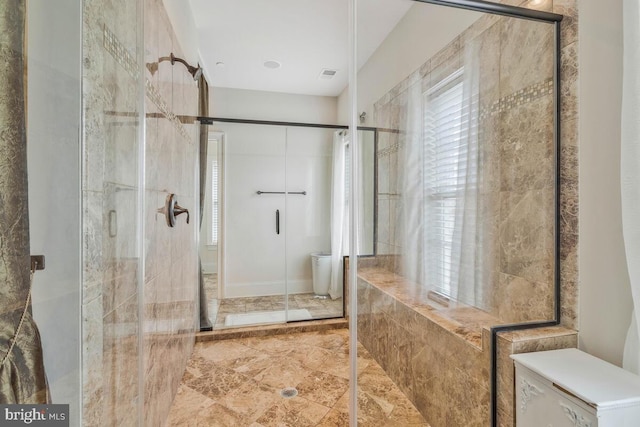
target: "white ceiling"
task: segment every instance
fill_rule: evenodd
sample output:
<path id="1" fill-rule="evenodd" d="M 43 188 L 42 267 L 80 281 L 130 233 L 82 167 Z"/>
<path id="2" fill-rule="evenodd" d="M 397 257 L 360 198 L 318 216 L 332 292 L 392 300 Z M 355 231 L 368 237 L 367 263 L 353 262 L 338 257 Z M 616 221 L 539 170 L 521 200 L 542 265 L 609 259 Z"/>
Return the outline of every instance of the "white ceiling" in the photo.
<path id="1" fill-rule="evenodd" d="M 213 86 L 313 95 L 338 96 L 346 86 L 348 79 L 348 0 L 189 0 L 195 26 L 198 48 L 202 63 Z M 412 0 L 358 0 L 358 67 L 361 67 L 413 4 Z M 332 80 L 323 80 L 318 78 L 323 67 L 339 70 Z M 278 69 L 267 69 L 262 64 L 268 60 L 276 60 L 283 65 Z M 225 66 L 216 66 L 216 62 L 223 62 Z"/>

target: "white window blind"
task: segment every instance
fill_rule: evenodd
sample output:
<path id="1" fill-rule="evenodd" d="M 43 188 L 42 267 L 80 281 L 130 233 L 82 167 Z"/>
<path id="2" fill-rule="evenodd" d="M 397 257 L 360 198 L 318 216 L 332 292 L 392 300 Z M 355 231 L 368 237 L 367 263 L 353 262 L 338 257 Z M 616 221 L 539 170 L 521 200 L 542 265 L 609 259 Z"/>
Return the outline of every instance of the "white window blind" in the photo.
<path id="1" fill-rule="evenodd" d="M 211 179 L 210 183 L 211 191 L 211 203 L 210 207 L 211 209 L 210 236 L 209 245 L 217 245 L 218 241 L 218 208 L 219 204 L 218 177 L 218 163 L 217 159 L 213 159 L 210 164 L 211 170 Z"/>
<path id="2" fill-rule="evenodd" d="M 425 220 L 425 253 L 428 284 L 436 290 L 450 296 L 454 287 L 452 281 L 455 276 L 453 269 L 457 267 L 459 256 L 459 246 L 455 243 L 456 212 L 464 194 L 467 180 L 466 171 L 466 158 L 468 151 L 467 127 L 470 121 L 464 105 L 462 68 L 448 77 L 424 94 L 424 135 L 425 153 L 424 158 Z"/>

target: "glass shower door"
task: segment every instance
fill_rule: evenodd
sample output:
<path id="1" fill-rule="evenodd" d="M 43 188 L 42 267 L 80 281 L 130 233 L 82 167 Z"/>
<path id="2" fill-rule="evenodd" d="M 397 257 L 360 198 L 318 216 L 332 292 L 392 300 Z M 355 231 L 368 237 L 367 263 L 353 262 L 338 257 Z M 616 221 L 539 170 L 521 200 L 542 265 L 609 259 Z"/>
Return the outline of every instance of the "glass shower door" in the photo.
<path id="1" fill-rule="evenodd" d="M 332 263 L 331 250 L 331 237 L 332 170 L 334 129 L 303 127 L 287 127 L 286 165 L 287 185 L 286 250 L 286 267 L 288 288 L 287 313 L 287 321 L 343 317 L 342 287 L 330 288 Z"/>
<path id="2" fill-rule="evenodd" d="M 213 131 L 223 133 L 223 212 L 221 242 L 220 298 L 216 313 L 209 313 L 216 329 L 240 326 L 343 317 L 344 305 L 342 278 L 342 253 L 332 259 L 331 252 L 332 233 L 332 204 L 346 206 L 347 182 L 336 183 L 333 175 L 334 145 L 337 140 L 335 129 L 293 126 L 217 123 Z M 342 199 L 331 200 L 335 191 L 343 195 Z M 331 283 L 331 275 L 335 268 L 337 280 Z M 346 143 L 341 147 L 346 156 Z M 345 220 L 348 211 L 344 209 Z"/>
<path id="3" fill-rule="evenodd" d="M 215 322 L 215 328 L 238 327 L 255 324 L 277 323 L 286 321 L 285 311 L 286 285 L 285 250 L 285 206 L 286 170 L 285 165 L 286 133 L 284 128 L 275 126 L 233 124 L 221 124 L 215 129 L 224 131 L 224 195 L 223 270 L 221 275 L 222 297 Z"/>

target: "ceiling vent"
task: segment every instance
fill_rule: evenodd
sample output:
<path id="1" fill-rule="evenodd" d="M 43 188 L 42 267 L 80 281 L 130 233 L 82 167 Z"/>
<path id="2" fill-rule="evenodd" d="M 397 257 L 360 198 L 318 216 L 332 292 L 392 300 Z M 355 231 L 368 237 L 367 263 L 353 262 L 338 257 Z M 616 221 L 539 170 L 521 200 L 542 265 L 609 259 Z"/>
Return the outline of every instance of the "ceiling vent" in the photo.
<path id="1" fill-rule="evenodd" d="M 336 74 L 338 70 L 332 69 L 322 69 L 318 78 L 324 80 L 329 80 L 333 78 Z"/>

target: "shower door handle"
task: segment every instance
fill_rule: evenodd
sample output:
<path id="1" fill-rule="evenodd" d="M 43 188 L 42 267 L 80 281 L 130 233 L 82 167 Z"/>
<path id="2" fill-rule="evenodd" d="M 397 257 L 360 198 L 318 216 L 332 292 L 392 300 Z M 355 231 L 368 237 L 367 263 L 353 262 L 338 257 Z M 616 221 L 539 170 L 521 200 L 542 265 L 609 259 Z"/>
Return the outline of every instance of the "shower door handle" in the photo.
<path id="1" fill-rule="evenodd" d="M 276 234 L 280 235 L 280 214 L 279 210 L 276 210 Z"/>

